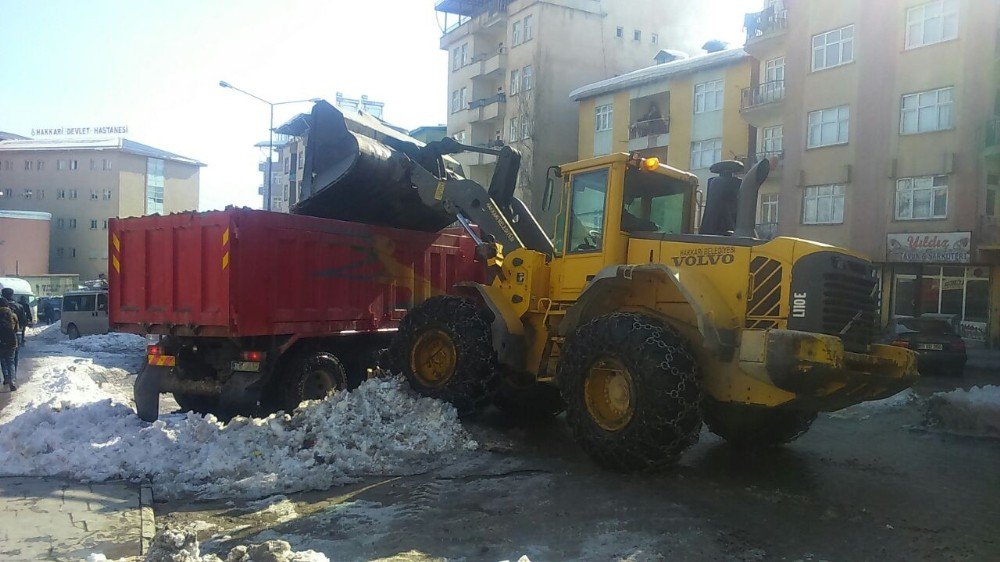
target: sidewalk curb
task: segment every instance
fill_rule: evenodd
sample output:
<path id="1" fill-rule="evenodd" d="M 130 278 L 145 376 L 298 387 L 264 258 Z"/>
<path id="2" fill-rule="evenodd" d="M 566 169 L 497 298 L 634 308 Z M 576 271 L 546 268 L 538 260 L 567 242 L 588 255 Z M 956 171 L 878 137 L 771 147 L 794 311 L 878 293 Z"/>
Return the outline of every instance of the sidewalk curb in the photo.
<path id="1" fill-rule="evenodd" d="M 147 552 L 155 534 L 155 518 L 153 508 L 153 497 L 151 484 L 147 481 L 140 484 L 140 555 L 145 555 Z"/>

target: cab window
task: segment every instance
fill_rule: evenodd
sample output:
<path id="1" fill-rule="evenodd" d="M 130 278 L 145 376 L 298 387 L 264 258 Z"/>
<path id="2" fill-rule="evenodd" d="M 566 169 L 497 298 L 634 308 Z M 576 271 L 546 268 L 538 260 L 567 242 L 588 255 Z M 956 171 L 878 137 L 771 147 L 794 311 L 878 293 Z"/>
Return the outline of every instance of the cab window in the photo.
<path id="1" fill-rule="evenodd" d="M 652 232 L 668 234 L 680 234 L 688 231 L 688 221 L 687 206 L 690 190 L 687 185 L 662 175 L 630 169 L 626 174 L 622 218 L 622 230 L 629 232 Z"/>
<path id="2" fill-rule="evenodd" d="M 90 295 L 72 295 L 64 297 L 62 310 L 65 312 L 91 312 L 95 310 L 95 306 L 96 296 L 92 294 Z"/>
<path id="3" fill-rule="evenodd" d="M 573 176 L 571 184 L 571 198 L 569 223 L 568 252 L 589 252 L 600 251 L 602 245 L 604 218 L 610 168 L 605 168 L 598 170 L 577 174 Z"/>

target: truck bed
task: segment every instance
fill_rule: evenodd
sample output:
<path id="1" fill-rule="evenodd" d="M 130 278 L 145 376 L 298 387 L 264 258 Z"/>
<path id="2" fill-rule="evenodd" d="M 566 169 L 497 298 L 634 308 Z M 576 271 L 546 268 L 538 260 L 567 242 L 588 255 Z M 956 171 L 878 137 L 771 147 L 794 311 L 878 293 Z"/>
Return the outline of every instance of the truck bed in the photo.
<path id="1" fill-rule="evenodd" d="M 110 220 L 109 249 L 110 318 L 112 330 L 137 333 L 221 337 L 237 337 L 290 334 L 311 337 L 358 332 L 387 331 L 394 329 L 407 310 L 431 296 L 449 292 L 458 281 L 480 281 L 484 268 L 475 261 L 475 243 L 458 228 L 432 233 L 393 229 L 343 221 L 246 209 L 231 209 Z"/>

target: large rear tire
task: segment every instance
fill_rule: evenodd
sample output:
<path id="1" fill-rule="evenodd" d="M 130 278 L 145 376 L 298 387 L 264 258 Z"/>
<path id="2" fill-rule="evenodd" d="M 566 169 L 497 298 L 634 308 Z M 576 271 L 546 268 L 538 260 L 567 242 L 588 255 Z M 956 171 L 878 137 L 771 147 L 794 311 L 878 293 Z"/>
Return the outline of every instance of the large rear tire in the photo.
<path id="1" fill-rule="evenodd" d="M 309 400 L 321 400 L 333 393 L 342 390 L 346 387 L 346 374 L 343 365 L 334 355 L 326 352 L 309 352 L 293 358 L 288 364 L 287 368 L 281 379 L 279 391 L 279 408 L 290 414 L 301 402 Z"/>
<path id="2" fill-rule="evenodd" d="M 817 416 L 815 412 L 720 402 L 706 397 L 702 409 L 705 422 L 710 431 L 724 439 L 735 447 L 746 449 L 761 449 L 778 446 L 793 441 L 808 431 Z"/>
<path id="3" fill-rule="evenodd" d="M 423 395 L 447 401 L 457 409 L 460 415 L 472 414 L 489 399 L 495 385 L 495 353 L 491 344 L 489 314 L 471 300 L 450 296 L 437 296 L 424 301 L 405 316 L 388 352 L 390 365 L 395 372 L 402 373 L 415 391 Z"/>
<path id="4" fill-rule="evenodd" d="M 567 420 L 576 440 L 587 453 L 603 466 L 628 471 L 655 469 L 670 465 L 689 447 L 697 442 L 702 420 L 700 410 L 701 392 L 698 377 L 698 367 L 694 357 L 677 331 L 655 319 L 634 313 L 614 313 L 599 317 L 580 327 L 570 336 L 562 350 L 558 370 L 560 385 L 567 407 Z"/>

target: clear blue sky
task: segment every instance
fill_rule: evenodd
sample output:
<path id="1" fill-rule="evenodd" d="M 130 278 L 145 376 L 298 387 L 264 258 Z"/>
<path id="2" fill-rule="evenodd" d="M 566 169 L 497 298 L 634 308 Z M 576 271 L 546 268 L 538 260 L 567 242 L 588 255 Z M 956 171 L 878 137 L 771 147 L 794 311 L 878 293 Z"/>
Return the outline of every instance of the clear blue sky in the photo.
<path id="1" fill-rule="evenodd" d="M 267 136 L 268 106 L 217 85 L 221 79 L 273 101 L 319 97 L 333 99 L 337 90 L 352 98 L 363 94 L 386 103 L 385 118 L 406 128 L 446 122 L 447 54 L 439 49 L 440 21 L 433 9 L 434 0 L 368 0 L 360 3 L 343 0 L 173 0 L 158 2 L 143 0 L 0 0 L 0 130 L 28 135 L 33 128 L 128 124 L 128 138 L 206 162 L 201 175 L 201 209 L 215 209 L 229 204 L 259 206 L 257 163 L 262 155 L 253 145 Z M 743 12 L 761 8 L 762 0 L 701 0 L 706 12 L 704 36 L 740 43 Z M 310 107 L 304 104 L 277 108 L 276 124 Z"/>

